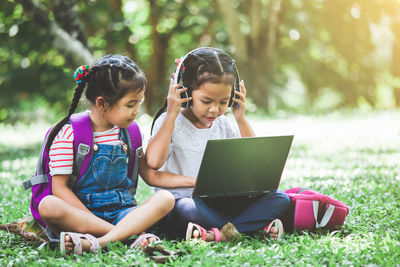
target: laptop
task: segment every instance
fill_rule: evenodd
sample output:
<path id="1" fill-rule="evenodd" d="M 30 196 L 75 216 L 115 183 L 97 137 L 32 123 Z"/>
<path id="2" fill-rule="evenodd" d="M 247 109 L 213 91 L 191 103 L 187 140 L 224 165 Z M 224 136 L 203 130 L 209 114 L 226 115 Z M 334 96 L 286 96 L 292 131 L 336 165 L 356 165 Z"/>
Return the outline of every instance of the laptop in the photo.
<path id="1" fill-rule="evenodd" d="M 208 140 L 199 171 L 196 183 L 193 192 L 192 198 L 210 198 L 240 196 L 254 196 L 268 193 L 278 188 L 283 170 L 293 139 L 294 135 L 282 136 L 256 137 L 230 139 Z"/>

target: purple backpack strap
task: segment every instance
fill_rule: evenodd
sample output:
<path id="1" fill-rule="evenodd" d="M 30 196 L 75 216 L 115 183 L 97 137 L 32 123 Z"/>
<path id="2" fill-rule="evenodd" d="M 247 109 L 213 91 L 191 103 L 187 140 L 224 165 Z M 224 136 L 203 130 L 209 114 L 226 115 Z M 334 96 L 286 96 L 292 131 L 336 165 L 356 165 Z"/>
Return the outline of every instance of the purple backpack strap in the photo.
<path id="1" fill-rule="evenodd" d="M 85 112 L 81 112 L 83 113 L 72 114 L 70 120 L 73 129 L 74 137 L 74 169 L 73 174 L 71 177 L 71 185 L 75 185 L 78 180 L 84 175 L 90 164 L 93 153 L 93 132 L 90 120 L 89 114 Z"/>
<path id="2" fill-rule="evenodd" d="M 142 138 L 141 133 L 139 127 L 136 122 L 134 122 L 126 129 L 129 134 L 128 142 L 130 142 L 131 151 L 129 153 L 130 155 L 128 167 L 128 177 L 132 178 L 133 184 L 132 190 L 133 188 L 132 194 L 136 193 L 134 192 L 137 187 L 138 180 L 137 178 L 139 167 L 139 161 L 142 156 L 143 153 L 142 148 Z"/>

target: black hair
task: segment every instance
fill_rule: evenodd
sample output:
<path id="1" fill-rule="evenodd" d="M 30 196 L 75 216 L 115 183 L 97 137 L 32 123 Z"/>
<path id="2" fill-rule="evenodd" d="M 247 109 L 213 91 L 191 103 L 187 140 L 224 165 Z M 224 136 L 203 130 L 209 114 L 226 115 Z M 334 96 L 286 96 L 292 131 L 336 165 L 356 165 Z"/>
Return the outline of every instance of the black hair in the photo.
<path id="1" fill-rule="evenodd" d="M 197 89 L 202 85 L 206 83 L 225 83 L 233 86 L 237 79 L 238 75 L 234 59 L 226 53 L 219 49 L 210 47 L 202 47 L 189 52 L 186 56 L 179 71 L 175 71 L 175 75 L 182 75 L 182 86 L 187 87 L 187 91 L 190 97 L 192 91 Z M 152 132 L 156 119 L 167 109 L 167 100 L 155 115 L 152 123 L 151 132 Z M 189 105 L 191 105 L 190 101 Z"/>
<path id="2" fill-rule="evenodd" d="M 55 137 L 61 129 L 70 119 L 71 115 L 75 112 L 82 94 L 86 86 L 86 91 L 85 95 L 88 101 L 95 105 L 97 97 L 101 96 L 103 97 L 108 109 L 114 105 L 133 88 L 139 92 L 145 89 L 147 82 L 145 75 L 132 60 L 125 56 L 119 55 L 106 55 L 99 60 L 93 67 L 90 67 L 87 74 L 77 86 L 72 100 L 68 114 L 54 126 L 50 132 L 46 146 L 48 152 Z M 120 81 L 126 81 L 126 83 Z"/>

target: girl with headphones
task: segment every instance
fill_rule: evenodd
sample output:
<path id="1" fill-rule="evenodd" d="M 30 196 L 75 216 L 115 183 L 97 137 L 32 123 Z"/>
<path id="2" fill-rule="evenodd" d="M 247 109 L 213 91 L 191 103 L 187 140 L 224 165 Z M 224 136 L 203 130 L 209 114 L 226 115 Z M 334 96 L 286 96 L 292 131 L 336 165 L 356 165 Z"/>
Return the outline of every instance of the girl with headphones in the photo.
<path id="1" fill-rule="evenodd" d="M 146 149 L 146 162 L 152 168 L 186 176 L 196 178 L 208 139 L 221 139 L 256 136 L 245 116 L 246 96 L 246 90 L 243 80 L 241 82 L 234 60 L 227 54 L 219 49 L 208 47 L 201 47 L 190 52 L 180 59 L 176 70 L 171 80 L 167 99 L 164 105 L 155 116 L 152 127 L 152 136 Z M 282 222 L 277 218 L 282 215 L 289 206 L 289 198 L 285 193 L 278 191 L 257 197 L 244 197 L 222 198 L 211 200 L 192 199 L 192 188 L 173 188 L 168 190 L 173 194 L 176 200 L 174 208 L 162 222 L 166 232 L 177 237 L 182 237 L 186 234 L 186 239 L 199 238 L 205 241 L 214 241 L 229 240 L 238 233 L 249 233 L 260 231 L 274 239 L 280 238 L 283 233 Z M 233 125 L 223 114 L 231 108 L 237 125 Z M 156 188 L 157 191 L 164 188 Z"/>

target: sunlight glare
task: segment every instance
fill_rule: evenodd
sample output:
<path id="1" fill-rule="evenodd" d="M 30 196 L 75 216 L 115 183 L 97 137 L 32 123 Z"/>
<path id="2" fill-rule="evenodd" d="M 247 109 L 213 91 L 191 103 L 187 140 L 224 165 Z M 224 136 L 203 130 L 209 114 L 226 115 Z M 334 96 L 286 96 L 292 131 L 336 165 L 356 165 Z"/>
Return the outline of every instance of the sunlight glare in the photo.
<path id="1" fill-rule="evenodd" d="M 350 12 L 353 18 L 354 17 L 356 19 L 360 19 L 361 14 L 360 13 L 360 9 L 357 7 L 352 7 L 350 11 Z"/>
<path id="2" fill-rule="evenodd" d="M 18 34 L 19 29 L 18 25 L 15 25 L 11 26 L 11 27 L 9 31 L 9 37 L 13 37 Z"/>
<path id="3" fill-rule="evenodd" d="M 130 13 L 132 13 L 136 11 L 138 7 L 137 3 L 134 1 L 127 1 L 124 6 L 124 8 L 125 12 Z"/>
<path id="4" fill-rule="evenodd" d="M 138 35 L 134 34 L 132 34 L 129 38 L 129 40 L 128 38 L 129 43 L 134 44 L 138 43 L 140 39 L 140 37 Z"/>
<path id="5" fill-rule="evenodd" d="M 300 39 L 300 35 L 299 31 L 298 31 L 295 29 L 290 29 L 289 32 L 289 36 L 291 40 L 296 41 Z"/>
<path id="6" fill-rule="evenodd" d="M 30 66 L 30 62 L 29 58 L 26 57 L 22 59 L 21 62 L 21 67 L 24 69 Z"/>

